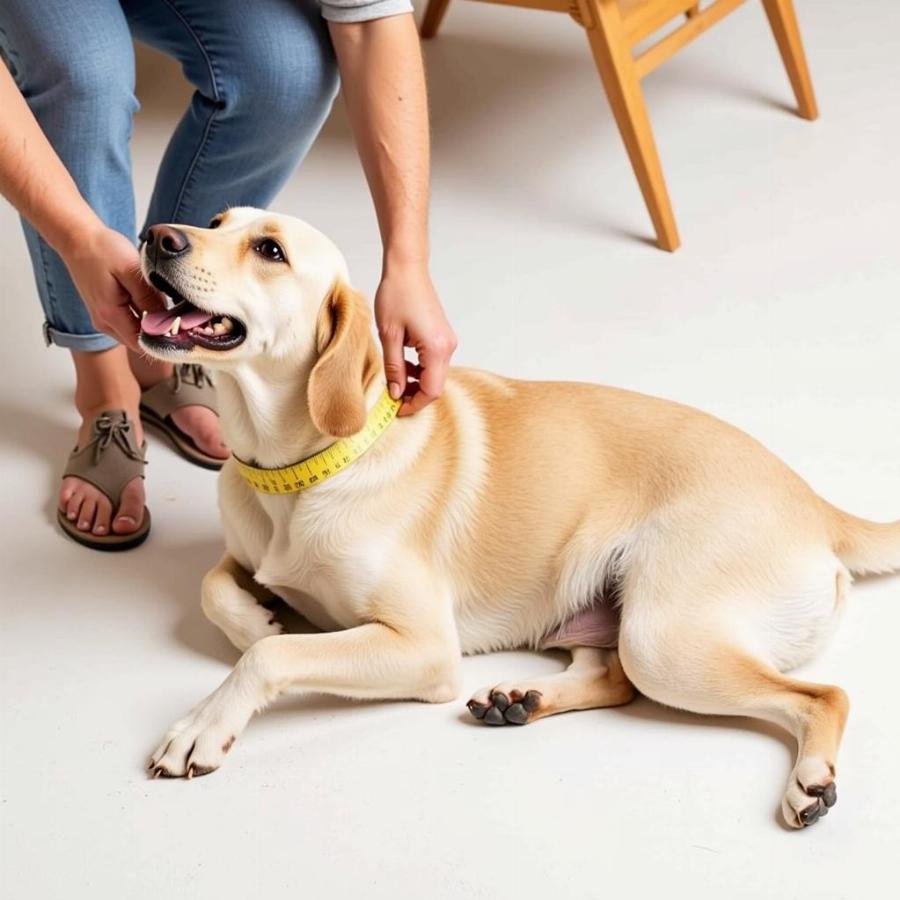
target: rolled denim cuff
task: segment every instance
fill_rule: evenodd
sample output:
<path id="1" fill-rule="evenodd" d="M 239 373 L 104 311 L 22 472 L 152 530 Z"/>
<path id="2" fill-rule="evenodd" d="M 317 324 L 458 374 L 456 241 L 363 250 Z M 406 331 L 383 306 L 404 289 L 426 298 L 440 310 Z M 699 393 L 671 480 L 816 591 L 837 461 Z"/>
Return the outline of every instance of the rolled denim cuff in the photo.
<path id="1" fill-rule="evenodd" d="M 118 346 L 118 342 L 110 336 L 102 333 L 82 334 L 75 334 L 64 332 L 54 328 L 45 322 L 43 328 L 44 339 L 47 346 L 54 345 L 75 351 L 96 352 L 107 350 Z"/>
<path id="2" fill-rule="evenodd" d="M 323 16 L 326 20 L 337 23 L 350 23 L 367 21 L 414 12 L 411 0 L 320 0 Z"/>

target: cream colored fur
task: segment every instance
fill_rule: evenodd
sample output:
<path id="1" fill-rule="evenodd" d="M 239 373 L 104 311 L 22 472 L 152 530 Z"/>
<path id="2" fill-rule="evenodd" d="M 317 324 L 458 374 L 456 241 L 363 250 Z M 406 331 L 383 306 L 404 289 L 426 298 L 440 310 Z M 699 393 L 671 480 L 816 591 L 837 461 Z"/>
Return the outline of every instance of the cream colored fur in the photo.
<path id="1" fill-rule="evenodd" d="M 414 417 L 397 419 L 369 452 L 338 476 L 302 494 L 269 497 L 249 489 L 231 462 L 223 468 L 218 491 L 227 552 L 202 583 L 202 609 L 244 654 L 221 687 L 172 728 L 150 760 L 154 773 L 175 776 L 205 773 L 217 768 L 252 714 L 284 692 L 323 691 L 358 698 L 408 698 L 441 703 L 458 697 L 462 654 L 539 645 L 544 636 L 612 584 L 622 612 L 618 652 L 575 647 L 573 666 L 560 676 L 479 691 L 471 702 L 474 710 L 529 700 L 528 721 L 561 711 L 625 703 L 636 689 L 661 703 L 702 713 L 754 716 L 776 722 L 797 736 L 799 752 L 782 805 L 788 825 L 810 824 L 832 804 L 835 760 L 848 705 L 840 688 L 803 683 L 780 674 L 809 658 L 828 638 L 850 581 L 850 571 L 882 571 L 900 566 L 900 524 L 874 525 L 836 511 L 756 441 L 731 426 L 691 408 L 617 389 L 580 384 L 520 382 L 477 371 L 454 369 L 441 399 Z M 236 317 L 247 326 L 247 340 L 231 351 L 149 352 L 216 368 L 225 439 L 240 457 L 266 467 L 287 465 L 319 451 L 340 433 L 355 430 L 384 387 L 366 305 L 349 289 L 345 261 L 327 237 L 293 218 L 234 208 L 215 230 L 185 228 L 192 250 L 161 272 L 198 306 Z M 324 634 L 283 634 L 259 600 L 260 585 L 295 607 Z M 262 259 L 252 248 L 259 236 L 272 236 L 286 249 L 287 264 Z M 194 295 L 190 288 L 197 266 L 213 274 L 214 292 Z"/>

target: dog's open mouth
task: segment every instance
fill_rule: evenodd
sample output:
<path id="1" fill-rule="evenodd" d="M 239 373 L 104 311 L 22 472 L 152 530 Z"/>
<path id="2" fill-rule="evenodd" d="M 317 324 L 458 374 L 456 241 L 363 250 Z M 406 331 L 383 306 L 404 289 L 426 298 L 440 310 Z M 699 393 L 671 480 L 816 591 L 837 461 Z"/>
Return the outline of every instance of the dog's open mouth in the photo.
<path id="1" fill-rule="evenodd" d="M 141 322 L 142 339 L 146 343 L 158 348 L 187 350 L 196 345 L 209 350 L 221 351 L 232 349 L 242 343 L 246 336 L 246 328 L 242 322 L 234 317 L 207 311 L 196 306 L 188 300 L 169 282 L 156 271 L 149 275 L 150 282 L 174 301 L 175 306 L 162 312 L 146 313 Z"/>

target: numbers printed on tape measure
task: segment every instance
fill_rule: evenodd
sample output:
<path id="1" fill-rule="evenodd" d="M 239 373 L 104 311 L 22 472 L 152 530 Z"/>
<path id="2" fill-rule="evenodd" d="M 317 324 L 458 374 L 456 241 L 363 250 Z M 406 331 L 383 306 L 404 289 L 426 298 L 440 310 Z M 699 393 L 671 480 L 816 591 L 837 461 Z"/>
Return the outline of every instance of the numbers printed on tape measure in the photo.
<path id="1" fill-rule="evenodd" d="M 277 469 L 265 469 L 252 466 L 236 457 L 234 459 L 243 478 L 257 491 L 270 494 L 289 494 L 303 491 L 337 473 L 367 451 L 394 419 L 401 404 L 401 400 L 393 400 L 386 389 L 368 415 L 367 424 L 355 435 L 339 440 L 316 455 L 293 465 Z"/>

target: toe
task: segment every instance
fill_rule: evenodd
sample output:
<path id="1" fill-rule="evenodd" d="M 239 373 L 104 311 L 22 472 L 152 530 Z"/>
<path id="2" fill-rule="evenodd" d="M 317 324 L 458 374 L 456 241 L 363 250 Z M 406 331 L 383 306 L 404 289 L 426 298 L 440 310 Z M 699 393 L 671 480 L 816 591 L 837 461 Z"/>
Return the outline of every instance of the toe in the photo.
<path id="1" fill-rule="evenodd" d="M 84 498 L 82 490 L 78 487 L 76 487 L 69 499 L 66 508 L 66 517 L 69 521 L 73 522 L 77 521 Z"/>
<path id="2" fill-rule="evenodd" d="M 511 704 L 504 713 L 505 720 L 511 724 L 518 725 L 523 725 L 527 723 L 528 719 L 528 713 L 523 704 L 519 702 Z"/>
<path id="3" fill-rule="evenodd" d="M 836 794 L 836 786 L 834 782 L 826 784 L 812 784 L 805 787 L 805 791 L 810 795 L 821 799 L 826 808 L 830 808 L 835 805 L 837 797 Z"/>
<path id="4" fill-rule="evenodd" d="M 110 522 L 112 511 L 112 506 L 110 501 L 105 495 L 101 495 L 97 500 L 96 512 L 94 518 L 93 534 L 100 536 L 108 534 L 110 527 Z"/>
<path id="5" fill-rule="evenodd" d="M 539 707 L 542 696 L 541 692 L 536 690 L 528 690 L 522 700 L 522 704 L 529 713 L 534 711 Z"/>
<path id="6" fill-rule="evenodd" d="M 483 720 L 486 724 L 493 725 L 504 725 L 506 722 L 502 711 L 494 705 L 486 711 Z"/>
<path id="7" fill-rule="evenodd" d="M 136 531 L 140 526 L 143 518 L 144 498 L 143 481 L 139 476 L 126 485 L 122 493 L 119 507 L 113 522 L 113 531 L 118 534 L 127 534 Z"/>
<path id="8" fill-rule="evenodd" d="M 502 712 L 504 711 L 509 707 L 510 703 L 509 697 L 501 691 L 493 691 L 490 696 L 491 704 Z"/>
<path id="9" fill-rule="evenodd" d="M 207 727 L 195 721 L 182 720 L 171 729 L 151 758 L 148 767 L 151 778 L 174 778 L 183 777 L 190 779 L 209 774 L 219 768 L 235 740 L 235 735 L 224 727 L 222 723 L 215 723 Z"/>
<path id="10" fill-rule="evenodd" d="M 468 701 L 467 706 L 468 709 L 473 716 L 478 719 L 483 719 L 489 708 L 490 708 L 488 704 L 480 702 L 474 698 Z"/>
<path id="11" fill-rule="evenodd" d="M 72 477 L 68 477 L 63 480 L 60 490 L 59 499 L 59 509 L 65 513 L 69 503 L 79 486 L 84 483 L 77 479 Z"/>
<path id="12" fill-rule="evenodd" d="M 823 802 L 819 798 L 817 800 L 800 811 L 799 816 L 801 822 L 803 826 L 808 826 L 814 824 L 822 816 L 827 814 L 827 810 Z"/>
<path id="13" fill-rule="evenodd" d="M 85 498 L 80 510 L 77 522 L 77 526 L 79 530 L 85 532 L 90 531 L 93 527 L 97 503 L 95 494 L 91 491 Z"/>

